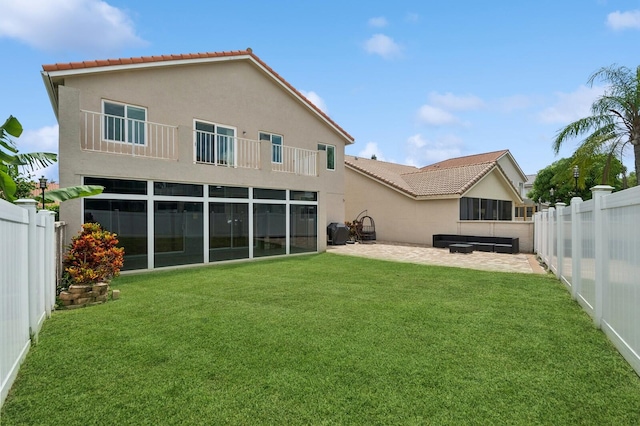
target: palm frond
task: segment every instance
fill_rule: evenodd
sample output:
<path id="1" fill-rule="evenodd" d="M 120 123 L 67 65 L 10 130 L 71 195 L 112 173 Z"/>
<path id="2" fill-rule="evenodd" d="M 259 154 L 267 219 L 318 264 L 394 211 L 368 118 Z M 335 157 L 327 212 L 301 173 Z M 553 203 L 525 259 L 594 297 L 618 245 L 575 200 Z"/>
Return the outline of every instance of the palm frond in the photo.
<path id="1" fill-rule="evenodd" d="M 0 136 L 3 140 L 6 137 L 5 132 L 12 136 L 17 138 L 22 134 L 23 130 L 22 126 L 18 120 L 14 116 L 10 116 L 0 128 Z"/>
<path id="2" fill-rule="evenodd" d="M 14 195 L 16 192 L 17 188 L 16 184 L 9 174 L 4 171 L 5 170 L 0 170 L 0 198 L 7 200 L 5 201 L 13 202 L 15 199 Z"/>
<path id="3" fill-rule="evenodd" d="M 72 199 L 97 195 L 103 192 L 104 188 L 103 186 L 95 185 L 82 185 L 78 186 L 74 186 L 47 191 L 45 191 L 45 202 L 63 202 Z M 43 197 L 39 196 L 35 198 L 41 202 Z"/>
<path id="4" fill-rule="evenodd" d="M 25 153 L 23 154 L 19 153 L 15 155 L 13 160 L 11 163 L 12 165 L 21 166 L 28 168 L 29 170 L 33 170 L 46 167 L 53 164 L 57 161 L 57 154 L 53 153 L 36 152 L 34 153 Z"/>

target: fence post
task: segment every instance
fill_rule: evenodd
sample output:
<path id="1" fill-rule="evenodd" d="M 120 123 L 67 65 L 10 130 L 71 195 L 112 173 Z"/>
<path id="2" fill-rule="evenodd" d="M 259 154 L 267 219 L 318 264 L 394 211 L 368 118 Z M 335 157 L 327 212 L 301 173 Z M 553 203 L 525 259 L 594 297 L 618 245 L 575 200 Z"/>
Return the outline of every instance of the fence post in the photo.
<path id="1" fill-rule="evenodd" d="M 557 253 L 556 276 L 562 283 L 562 276 L 564 260 L 564 222 L 562 216 L 563 209 L 566 207 L 566 204 L 562 202 L 558 202 L 556 205 L 556 247 Z"/>
<path id="2" fill-rule="evenodd" d="M 581 248 L 582 238 L 581 227 L 578 218 L 578 209 L 579 205 L 583 200 L 579 197 L 573 197 L 571 200 L 571 241 L 572 269 L 572 273 L 571 277 L 572 283 L 571 293 L 574 300 L 577 299 L 577 295 L 581 293 L 581 259 L 582 255 Z"/>
<path id="3" fill-rule="evenodd" d="M 44 273 L 43 280 L 45 303 L 45 309 L 47 317 L 51 316 L 52 309 L 55 304 L 56 296 L 56 278 L 55 265 L 56 259 L 54 219 L 55 219 L 55 212 L 47 210 L 40 210 L 37 216 L 44 216 L 45 220 L 44 242 Z"/>
<path id="4" fill-rule="evenodd" d="M 547 253 L 549 249 L 549 244 L 546 242 L 549 241 L 549 211 L 545 209 L 540 213 L 542 233 L 541 231 L 540 236 L 540 257 L 548 269 L 549 265 L 549 260 L 547 256 Z"/>
<path id="5" fill-rule="evenodd" d="M 547 212 L 548 212 L 548 223 L 547 228 L 548 232 L 547 249 L 548 262 L 547 263 L 550 271 L 554 270 L 553 269 L 553 265 L 554 243 L 554 235 L 556 231 L 556 228 L 554 220 L 555 218 L 555 207 L 550 207 Z"/>
<path id="6" fill-rule="evenodd" d="M 37 342 L 38 322 L 38 314 L 37 310 L 38 302 L 37 298 L 40 293 L 38 286 L 38 263 L 36 209 L 38 203 L 32 199 L 20 199 L 16 201 L 16 205 L 20 206 L 28 211 L 29 224 L 28 225 L 28 270 L 24 272 L 28 275 L 29 303 L 29 331 L 32 341 Z"/>
<path id="7" fill-rule="evenodd" d="M 595 258 L 595 297 L 594 320 L 596 326 L 601 327 L 604 302 L 604 288 L 608 283 L 608 275 L 606 272 L 606 268 L 608 261 L 608 237 L 604 219 L 604 214 L 602 211 L 602 198 L 606 195 L 610 194 L 614 188 L 607 185 L 597 185 L 591 189 L 594 202 L 594 216 Z"/>

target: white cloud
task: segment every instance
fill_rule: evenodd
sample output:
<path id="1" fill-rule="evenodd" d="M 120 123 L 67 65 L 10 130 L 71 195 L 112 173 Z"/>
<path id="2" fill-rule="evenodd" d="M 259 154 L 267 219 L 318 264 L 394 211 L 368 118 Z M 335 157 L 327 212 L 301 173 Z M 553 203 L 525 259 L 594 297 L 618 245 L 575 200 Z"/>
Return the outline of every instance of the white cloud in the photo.
<path id="1" fill-rule="evenodd" d="M 640 10 L 633 10 L 624 12 L 617 11 L 610 13 L 607 17 L 606 25 L 615 30 L 636 29 L 640 29 Z"/>
<path id="2" fill-rule="evenodd" d="M 423 123 L 429 125 L 437 126 L 459 124 L 460 120 L 452 114 L 445 110 L 440 108 L 429 105 L 424 105 L 419 108 L 418 114 L 418 120 Z"/>
<path id="3" fill-rule="evenodd" d="M 385 17 L 373 17 L 375 18 L 370 18 L 368 22 L 368 25 L 372 27 L 381 28 L 385 27 L 389 24 Z"/>
<path id="4" fill-rule="evenodd" d="M 483 100 L 473 95 L 457 96 L 449 92 L 442 94 L 435 92 L 431 92 L 429 95 L 429 100 L 431 104 L 449 110 L 472 110 L 481 108 L 485 105 Z"/>
<path id="5" fill-rule="evenodd" d="M 84 53 L 107 54 L 123 48 L 141 46 L 147 44 L 135 32 L 134 24 L 125 12 L 100 0 L 0 0 L 1 13 L 0 18 L 0 37 L 14 38 L 38 49 L 50 52 L 65 51 L 79 51 Z"/>
<path id="6" fill-rule="evenodd" d="M 328 110 L 325 102 L 317 93 L 313 91 L 309 91 L 309 92 L 301 90 L 301 92 L 305 97 L 322 111 L 326 114 L 328 114 Z"/>
<path id="7" fill-rule="evenodd" d="M 359 151 L 357 155 L 358 157 L 370 159 L 374 154 L 377 160 L 382 161 L 386 161 L 384 156 L 382 152 L 378 146 L 376 142 L 368 142 L 363 150 Z"/>
<path id="8" fill-rule="evenodd" d="M 435 140 L 426 139 L 419 133 L 408 138 L 406 144 L 407 156 L 404 164 L 420 167 L 448 159 L 461 156 L 462 140 L 454 135 L 446 135 L 439 137 Z"/>
<path id="9" fill-rule="evenodd" d="M 538 116 L 541 121 L 545 123 L 567 124 L 577 120 L 591 115 L 591 106 L 596 99 L 603 95 L 605 88 L 600 86 L 586 87 L 588 86 L 580 86 L 577 90 L 571 93 L 565 93 L 559 92 L 555 94 L 556 99 L 555 104 L 541 111 Z"/>
<path id="10" fill-rule="evenodd" d="M 387 59 L 392 59 L 400 56 L 402 49 L 400 45 L 396 43 L 393 39 L 383 34 L 375 34 L 365 42 L 364 47 L 365 51 L 371 54 L 375 54 Z"/>
<path id="11" fill-rule="evenodd" d="M 25 130 L 19 138 L 14 139 L 20 153 L 41 152 L 49 152 L 58 153 L 58 125 L 47 126 L 34 130 Z M 50 180 L 58 181 L 58 164 L 57 163 L 46 168 L 33 171 L 31 174 L 34 178 L 43 175 Z"/>

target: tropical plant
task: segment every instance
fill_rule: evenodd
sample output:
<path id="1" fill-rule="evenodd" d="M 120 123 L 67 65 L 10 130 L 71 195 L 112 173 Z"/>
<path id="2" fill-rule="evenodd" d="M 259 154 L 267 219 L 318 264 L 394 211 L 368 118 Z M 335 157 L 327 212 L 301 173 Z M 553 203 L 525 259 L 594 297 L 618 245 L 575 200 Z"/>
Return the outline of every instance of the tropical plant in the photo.
<path id="1" fill-rule="evenodd" d="M 49 166 L 57 161 L 57 155 L 53 153 L 36 152 L 32 153 L 20 153 L 15 143 L 10 137 L 18 138 L 23 132 L 22 124 L 15 117 L 10 116 L 0 128 L 0 198 L 12 202 L 18 198 L 31 196 L 30 192 L 24 192 L 30 185 L 20 173 L 20 167 L 31 171 Z M 62 188 L 45 192 L 45 202 L 61 202 L 71 199 L 100 194 L 104 188 L 96 185 L 81 185 L 70 187 Z M 37 200 L 42 202 L 42 197 L 38 195 Z"/>
<path id="2" fill-rule="evenodd" d="M 87 223 L 82 226 L 81 234 L 73 238 L 64 260 L 64 269 L 74 284 L 93 284 L 109 280 L 118 275 L 123 265 L 124 248 L 117 247 L 118 242 L 117 235 L 105 230 L 97 223 Z"/>
<path id="3" fill-rule="evenodd" d="M 575 157 L 567 158 L 562 158 L 548 166 L 538 172 L 531 191 L 527 194 L 527 198 L 537 201 L 554 203 L 558 201 L 568 202 L 572 197 L 577 196 L 585 200 L 591 199 L 591 193 L 590 188 L 599 184 L 605 184 L 613 186 L 615 190 L 623 189 L 624 185 L 620 177 L 624 168 L 620 161 L 605 154 L 598 154 L 579 164 Z M 573 175 L 573 169 L 578 164 L 580 172 L 576 190 L 576 182 Z M 602 180 L 605 168 L 609 168 L 610 172 L 606 180 Z M 553 187 L 553 196 L 550 194 Z"/>
<path id="4" fill-rule="evenodd" d="M 581 136 L 587 135 L 573 155 L 580 161 L 599 153 L 606 153 L 610 158 L 622 158 L 624 151 L 629 145 L 633 147 L 636 174 L 640 169 L 640 66 L 633 70 L 623 66 L 619 67 L 612 65 L 598 70 L 589 77 L 588 83 L 591 87 L 597 80 L 608 84 L 603 95 L 594 101 L 591 107 L 591 116 L 580 119 L 560 129 L 553 143 L 554 152 L 558 153 L 563 143 L 570 139 Z M 606 166 L 603 177 L 606 181 L 610 168 Z"/>
<path id="5" fill-rule="evenodd" d="M 15 196 L 18 189 L 16 179 L 19 175 L 19 166 L 32 170 L 42 167 L 46 167 L 54 163 L 57 159 L 56 154 L 50 153 L 36 153 L 20 154 L 15 143 L 9 136 L 17 138 L 22 134 L 23 130 L 22 126 L 18 120 L 11 115 L 0 128 L 0 198 L 4 199 L 11 202 L 15 200 Z"/>

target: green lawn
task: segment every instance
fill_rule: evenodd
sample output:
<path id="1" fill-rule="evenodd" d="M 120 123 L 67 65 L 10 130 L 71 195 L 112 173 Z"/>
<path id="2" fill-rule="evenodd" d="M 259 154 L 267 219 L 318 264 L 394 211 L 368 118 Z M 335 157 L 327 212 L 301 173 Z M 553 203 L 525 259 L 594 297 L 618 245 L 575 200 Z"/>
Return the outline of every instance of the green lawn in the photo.
<path id="1" fill-rule="evenodd" d="M 89 308 L 57 312 L 44 324 L 38 345 L 32 348 L 2 411 L 1 425 L 176 424 L 559 424 L 640 425 L 640 379 L 559 283 L 550 276 L 500 273 L 379 261 L 327 254 L 124 276 L 112 284 L 122 292 L 120 300 Z"/>

